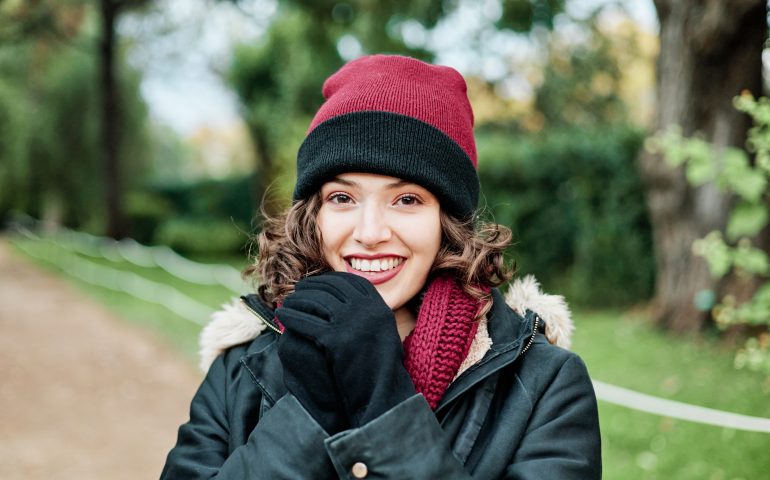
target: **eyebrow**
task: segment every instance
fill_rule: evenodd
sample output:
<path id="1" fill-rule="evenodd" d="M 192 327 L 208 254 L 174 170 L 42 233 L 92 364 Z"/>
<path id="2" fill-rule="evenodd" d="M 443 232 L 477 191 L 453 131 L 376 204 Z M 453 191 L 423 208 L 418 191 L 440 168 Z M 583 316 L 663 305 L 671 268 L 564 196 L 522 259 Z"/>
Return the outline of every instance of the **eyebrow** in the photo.
<path id="1" fill-rule="evenodd" d="M 399 181 L 388 184 L 385 187 L 389 189 L 397 188 L 406 185 L 415 185 L 415 183 L 404 180 L 399 180 Z M 330 181 L 338 183 L 348 186 L 353 187 L 359 187 L 358 183 L 340 178 L 336 177 Z"/>

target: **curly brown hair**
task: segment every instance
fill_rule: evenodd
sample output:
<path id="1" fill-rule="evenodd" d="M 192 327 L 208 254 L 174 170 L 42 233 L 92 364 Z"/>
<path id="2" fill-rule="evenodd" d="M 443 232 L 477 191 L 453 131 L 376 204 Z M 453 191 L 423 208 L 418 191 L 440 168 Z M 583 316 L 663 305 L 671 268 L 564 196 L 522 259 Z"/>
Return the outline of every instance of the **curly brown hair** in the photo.
<path id="1" fill-rule="evenodd" d="M 250 251 L 251 264 L 243 272 L 244 277 L 251 278 L 260 296 L 265 302 L 274 307 L 293 292 L 295 283 L 304 277 L 332 270 L 324 257 L 320 240 L 317 234 L 316 219 L 322 203 L 320 192 L 307 199 L 300 200 L 278 215 L 271 215 L 262 208 L 262 231 L 252 239 Z M 491 296 L 480 287 L 495 287 L 509 280 L 515 272 L 515 264 L 510 266 L 504 261 L 504 250 L 511 244 L 512 234 L 509 228 L 499 224 L 481 221 L 460 221 L 441 210 L 439 215 L 442 232 L 442 244 L 431 268 L 430 275 L 448 274 L 458 279 L 464 291 L 478 300 L 488 300 Z M 484 316 L 491 307 L 491 302 L 486 301 L 477 318 Z M 258 250 L 254 255 L 254 245 Z"/>

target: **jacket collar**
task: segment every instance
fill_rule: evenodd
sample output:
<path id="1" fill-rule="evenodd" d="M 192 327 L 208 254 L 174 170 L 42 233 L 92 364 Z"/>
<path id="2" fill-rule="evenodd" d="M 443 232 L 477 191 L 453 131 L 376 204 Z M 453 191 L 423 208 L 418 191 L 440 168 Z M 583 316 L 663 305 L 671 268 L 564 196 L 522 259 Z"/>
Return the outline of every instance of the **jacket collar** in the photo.
<path id="1" fill-rule="evenodd" d="M 527 350 L 535 340 L 537 333 L 545 334 L 546 328 L 545 323 L 539 315 L 532 310 L 526 309 L 522 316 L 503 300 L 502 294 L 496 289 L 492 289 L 493 306 L 488 314 L 489 334 L 491 341 L 491 345 L 481 359 L 460 373 L 449 386 L 436 409 L 437 414 L 443 407 L 451 402 L 479 381 L 513 362 Z"/>
<path id="2" fill-rule="evenodd" d="M 530 335 L 535 313 L 545 324 L 545 335 L 549 342 L 568 349 L 573 328 L 570 312 L 562 296 L 544 294 L 534 276 L 529 275 L 513 281 L 504 297 L 497 289 L 492 289 L 493 305 L 488 315 L 487 328 L 480 329 L 475 340 L 481 350 L 477 357 L 481 360 L 488 356 L 489 352 L 496 353 L 510 350 L 517 341 Z M 279 326 L 274 322 L 272 309 L 260 301 L 256 295 L 248 295 L 222 306 L 221 310 L 214 313 L 210 321 L 202 331 L 200 337 L 200 367 L 205 374 L 215 358 L 229 348 L 252 340 L 265 331 L 280 331 Z M 479 338 L 488 335 L 486 339 Z"/>
<path id="3" fill-rule="evenodd" d="M 551 344 L 568 345 L 572 327 L 569 311 L 562 297 L 543 294 L 533 276 L 514 281 L 505 297 L 496 289 L 492 289 L 492 306 L 485 320 L 486 328 L 480 328 L 474 341 L 481 349 L 472 362 L 465 366 L 449 386 L 436 410 L 437 414 L 476 383 L 513 362 L 528 349 L 538 333 L 543 333 Z M 217 355 L 232 346 L 252 341 L 240 361 L 271 404 L 287 392 L 282 380 L 280 360 L 274 351 L 278 346 L 273 337 L 281 331 L 273 319 L 273 311 L 257 299 L 257 295 L 250 295 L 233 302 L 214 314 L 211 321 L 203 330 L 201 336 L 201 367 L 206 371 Z M 537 312 L 525 305 L 531 305 L 541 310 Z M 487 335 L 487 339 L 479 339 L 483 335 Z"/>

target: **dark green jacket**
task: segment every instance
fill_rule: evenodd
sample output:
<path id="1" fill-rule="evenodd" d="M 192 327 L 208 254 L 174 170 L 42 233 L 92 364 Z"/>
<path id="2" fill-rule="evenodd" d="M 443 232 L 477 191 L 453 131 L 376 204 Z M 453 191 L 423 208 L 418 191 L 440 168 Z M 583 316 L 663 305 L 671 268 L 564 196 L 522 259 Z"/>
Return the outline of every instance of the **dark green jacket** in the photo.
<path id="1" fill-rule="evenodd" d="M 270 327 L 251 341 L 230 348 L 216 358 L 192 402 L 189 421 L 180 427 L 176 446 L 169 453 L 161 479 L 296 479 L 355 478 L 351 467 L 358 462 L 356 473 L 366 472 L 366 478 L 425 479 L 525 479 L 592 480 L 601 478 L 600 435 L 595 395 L 585 365 L 577 355 L 549 343 L 544 334 L 543 320 L 530 309 L 522 316 L 507 305 L 499 292 L 493 289 L 493 307 L 486 319 L 492 344 L 481 360 L 461 373 L 449 387 L 434 413 L 421 395 L 415 395 L 364 426 L 329 436 L 282 385 L 282 369 L 276 351 L 276 335 L 270 310 L 250 296 L 246 303 Z"/>

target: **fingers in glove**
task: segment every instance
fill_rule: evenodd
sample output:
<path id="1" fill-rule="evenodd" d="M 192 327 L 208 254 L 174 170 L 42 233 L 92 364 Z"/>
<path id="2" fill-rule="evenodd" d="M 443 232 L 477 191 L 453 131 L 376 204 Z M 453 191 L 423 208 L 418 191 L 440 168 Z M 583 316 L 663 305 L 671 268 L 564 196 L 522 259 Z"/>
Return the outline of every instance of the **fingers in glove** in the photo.
<path id="1" fill-rule="evenodd" d="M 322 291 L 312 290 L 306 290 L 299 292 L 295 292 L 287 297 L 282 306 L 283 307 L 313 315 L 327 321 L 331 320 L 334 307 L 341 303 L 331 294 Z"/>
<path id="2" fill-rule="evenodd" d="M 313 315 L 283 306 L 275 310 L 275 314 L 280 322 L 287 328 L 301 335 L 314 339 L 319 338 L 329 330 L 330 326 L 330 322 Z"/>
<path id="3" fill-rule="evenodd" d="M 373 284 L 369 281 L 362 277 L 348 272 L 340 272 L 334 271 L 325 273 L 320 275 L 309 277 L 305 280 L 312 284 L 322 284 L 331 285 L 343 293 L 345 298 L 349 298 L 351 295 L 358 296 L 369 296 L 373 290 L 376 291 Z"/>
<path id="4" fill-rule="evenodd" d="M 303 294 L 307 294 L 317 292 L 324 292 L 332 297 L 336 303 L 347 303 L 350 293 L 333 282 L 329 282 L 329 278 L 325 278 L 326 273 L 323 277 L 308 277 L 303 279 L 295 285 L 295 292 L 302 292 Z"/>

